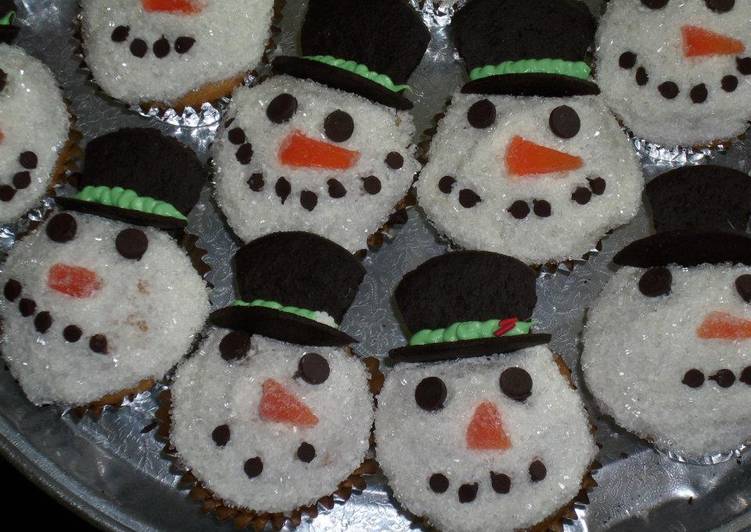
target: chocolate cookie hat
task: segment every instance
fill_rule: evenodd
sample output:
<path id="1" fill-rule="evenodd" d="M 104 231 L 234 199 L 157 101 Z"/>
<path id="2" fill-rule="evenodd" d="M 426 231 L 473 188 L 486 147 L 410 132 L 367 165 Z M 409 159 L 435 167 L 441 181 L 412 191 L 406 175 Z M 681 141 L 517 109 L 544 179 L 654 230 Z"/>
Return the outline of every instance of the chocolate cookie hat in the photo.
<path id="1" fill-rule="evenodd" d="M 164 229 L 178 229 L 186 226 L 188 214 L 198 200 L 201 190 L 207 181 L 207 172 L 193 151 L 173 138 L 162 135 L 157 129 L 122 129 L 99 137 L 89 142 L 85 151 L 84 169 L 77 182 L 78 193 L 72 197 L 57 197 L 56 202 L 67 209 L 90 213 L 143 226 L 152 226 Z"/>
<path id="2" fill-rule="evenodd" d="M 599 94 L 599 88 L 590 79 L 591 68 L 587 62 L 588 54 L 594 40 L 596 23 L 587 6 L 576 0 L 470 0 L 453 18 L 451 26 L 457 48 L 468 69 L 470 81 L 462 88 L 462 93 L 528 96 L 548 96 L 552 97 Z"/>
<path id="3" fill-rule="evenodd" d="M 14 24 L 16 17 L 17 8 L 13 0 L 0 0 L 0 42 L 3 43 L 9 44 L 13 42 L 18 34 L 20 28 Z"/>
<path id="4" fill-rule="evenodd" d="M 718 166 L 707 165 L 682 167 L 662 174 L 646 185 L 646 195 L 652 211 L 655 234 L 629 244 L 614 257 L 613 261 L 620 265 L 648 268 L 673 264 L 689 267 L 705 263 L 714 264 L 729 262 L 751 265 L 751 239 L 746 231 L 751 213 L 751 177 L 740 171 Z"/>
<path id="5" fill-rule="evenodd" d="M 550 334 L 531 334 L 531 318 L 536 302 L 536 276 L 533 270 L 520 261 L 511 257 L 490 252 L 474 251 L 461 251 L 447 254 L 428 260 L 401 280 L 395 291 L 395 300 L 410 334 L 409 345 L 389 352 L 391 360 L 407 362 L 428 362 L 505 353 L 550 342 Z"/>
<path id="6" fill-rule="evenodd" d="M 305 20 L 301 32 L 301 46 L 303 57 L 280 56 L 274 60 L 273 65 L 276 71 L 354 93 L 381 104 L 401 110 L 412 108 L 412 104 L 404 95 L 407 80 L 422 59 L 430 40 L 430 34 L 417 13 L 405 0 L 310 0 Z"/>
<path id="7" fill-rule="evenodd" d="M 338 325 L 354 299 L 365 272 L 361 263 L 344 248 L 320 236 L 303 232 L 277 232 L 257 239 L 244 246 L 235 254 L 234 263 L 239 298 L 232 306 L 213 312 L 211 322 L 220 327 L 248 332 L 295 344 L 315 346 L 340 346 L 356 342 L 351 337 L 338 329 Z"/>

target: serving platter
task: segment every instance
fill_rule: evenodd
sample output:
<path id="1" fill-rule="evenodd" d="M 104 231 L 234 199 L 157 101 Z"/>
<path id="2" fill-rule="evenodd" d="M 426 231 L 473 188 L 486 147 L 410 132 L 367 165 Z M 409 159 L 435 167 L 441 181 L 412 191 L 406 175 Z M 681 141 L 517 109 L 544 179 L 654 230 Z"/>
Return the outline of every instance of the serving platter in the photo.
<path id="1" fill-rule="evenodd" d="M 38 408 L 29 403 L 8 371 L 0 373 L 0 450 L 16 467 L 59 500 L 100 527 L 111 530 L 230 530 L 233 525 L 206 514 L 189 496 L 170 460 L 162 452 L 164 444 L 155 437 L 157 397 L 168 381 L 115 409 L 106 409 L 99 418 L 55 407 Z M 613 531 L 642 530 L 658 531 L 739 530 L 751 527 L 751 458 L 741 450 L 704 458 L 702 465 L 660 452 L 600 417 L 586 389 L 580 385 L 596 423 L 601 467 L 593 475 L 599 486 L 589 493 L 589 503 L 576 505 L 577 520 L 565 524 L 568 530 Z M 187 114 L 138 113 L 102 95 L 81 63 L 76 37 L 77 0 L 22 0 L 19 14 L 22 30 L 17 43 L 52 67 L 76 116 L 76 127 L 86 140 L 121 127 L 155 127 L 189 145 L 205 160 L 219 124 L 223 103 Z M 447 251 L 418 209 L 410 207 L 408 223 L 395 227 L 381 248 L 370 252 L 364 260 L 368 273 L 355 302 L 342 325 L 346 332 L 362 340 L 354 349 L 358 356 L 379 358 L 405 342 L 389 296 L 400 277 L 427 259 Z M 553 334 L 552 349 L 564 357 L 579 385 L 580 335 L 588 307 L 613 273 L 609 260 L 622 245 L 649 233 L 649 223 L 643 209 L 632 223 L 611 233 L 587 261 L 541 270 L 538 282 L 539 301 L 534 318 L 540 328 Z M 452 2 L 414 3 L 432 32 L 431 46 L 410 82 L 417 132 L 429 131 L 451 93 L 461 85 L 465 77 L 448 34 Z M 382 476 L 369 477 L 366 489 L 301 524 L 299 530 L 408 530 L 421 527 L 395 503 Z M 189 218 L 189 230 L 200 236 L 199 245 L 208 251 L 213 308 L 223 307 L 234 299 L 229 258 L 239 245 L 216 210 L 208 186 Z M 713 151 L 669 150 L 634 140 L 648 178 L 676 166 L 712 161 L 749 172 L 751 149 L 745 139 Z M 306 6 L 306 0 L 286 0 L 273 54 L 296 53 L 296 37 Z M 17 227 L 0 227 L 0 262 L 29 221 Z M 52 203 L 47 200 L 44 207 L 31 214 L 30 220 L 41 218 Z M 603 4 L 595 0 L 587 2 L 597 16 Z M 267 74 L 267 67 L 261 67 L 250 83 Z M 421 132 L 415 143 L 425 139 Z"/>

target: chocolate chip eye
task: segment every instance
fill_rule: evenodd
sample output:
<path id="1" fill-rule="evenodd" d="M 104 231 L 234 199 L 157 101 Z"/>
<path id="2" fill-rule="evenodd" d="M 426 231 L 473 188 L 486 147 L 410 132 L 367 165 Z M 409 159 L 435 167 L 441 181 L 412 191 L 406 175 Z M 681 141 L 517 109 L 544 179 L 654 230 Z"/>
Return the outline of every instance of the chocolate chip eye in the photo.
<path id="1" fill-rule="evenodd" d="M 669 294 L 671 292 L 672 276 L 671 272 L 667 268 L 661 267 L 657 267 L 649 270 L 642 275 L 639 281 L 639 289 L 642 294 L 648 297 L 656 297 Z"/>
<path id="2" fill-rule="evenodd" d="M 579 115 L 574 109 L 566 105 L 555 107 L 550 114 L 549 119 L 549 126 L 552 132 L 557 136 L 564 139 L 569 139 L 574 137 L 579 133 L 581 126 Z"/>
<path id="3" fill-rule="evenodd" d="M 272 122 L 278 124 L 286 123 L 293 117 L 296 112 L 298 107 L 298 103 L 295 97 L 286 93 L 282 93 L 274 98 L 269 104 L 266 111 L 268 119 Z"/>
<path id="4" fill-rule="evenodd" d="M 473 127 L 479 129 L 485 129 L 491 126 L 495 123 L 497 116 L 497 112 L 493 103 L 486 99 L 483 99 L 473 104 L 469 109 L 467 113 L 467 119 L 469 124 Z"/>
<path id="5" fill-rule="evenodd" d="M 77 223 L 74 217 L 67 213 L 62 213 L 54 216 L 47 225 L 46 230 L 46 234 L 53 242 L 64 243 L 71 241 L 75 237 L 77 230 Z"/>
<path id="6" fill-rule="evenodd" d="M 420 381 L 415 390 L 415 401 L 420 408 L 427 411 L 434 411 L 443 409 L 447 395 L 447 389 L 444 382 L 439 377 L 427 377 Z"/>
<path id="7" fill-rule="evenodd" d="M 655 10 L 664 8 L 668 4 L 669 0 L 641 0 L 641 3 L 647 8 Z"/>
<path id="8" fill-rule="evenodd" d="M 119 254 L 125 258 L 136 261 L 140 260 L 147 250 L 149 242 L 145 233 L 139 229 L 129 228 L 120 232 L 116 238 L 116 248 Z"/>
<path id="9" fill-rule="evenodd" d="M 511 367 L 503 371 L 499 380 L 499 384 L 502 392 L 508 397 L 516 401 L 521 402 L 525 401 L 531 395 L 533 383 L 531 376 L 527 371 L 521 368 Z"/>
<path id="10" fill-rule="evenodd" d="M 343 142 L 351 138 L 354 131 L 354 122 L 351 115 L 341 110 L 336 110 L 328 115 L 325 119 L 324 124 L 324 132 L 329 139 L 335 142 Z"/>
<path id="11" fill-rule="evenodd" d="M 724 13 L 732 10 L 735 4 L 735 0 L 705 0 L 707 7 L 712 11 L 718 13 Z"/>
<path id="12" fill-rule="evenodd" d="M 748 303 L 751 302 L 751 275 L 745 274 L 736 278 L 735 285 L 737 291 L 743 300 Z"/>
<path id="13" fill-rule="evenodd" d="M 298 375 L 307 383 L 315 385 L 321 384 L 327 380 L 330 374 L 330 367 L 326 359 L 318 353 L 307 353 L 299 360 L 298 367 Z"/>

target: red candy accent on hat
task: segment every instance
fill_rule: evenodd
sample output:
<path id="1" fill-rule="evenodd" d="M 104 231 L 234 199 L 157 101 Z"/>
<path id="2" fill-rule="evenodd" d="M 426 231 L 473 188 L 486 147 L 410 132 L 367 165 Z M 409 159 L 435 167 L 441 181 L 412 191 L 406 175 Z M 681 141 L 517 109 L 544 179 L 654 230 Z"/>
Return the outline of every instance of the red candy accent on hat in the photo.
<path id="1" fill-rule="evenodd" d="M 519 320 L 515 317 L 509 318 L 499 321 L 499 329 L 494 332 L 494 336 L 500 337 L 504 335 L 510 331 L 514 329 L 518 321 Z"/>

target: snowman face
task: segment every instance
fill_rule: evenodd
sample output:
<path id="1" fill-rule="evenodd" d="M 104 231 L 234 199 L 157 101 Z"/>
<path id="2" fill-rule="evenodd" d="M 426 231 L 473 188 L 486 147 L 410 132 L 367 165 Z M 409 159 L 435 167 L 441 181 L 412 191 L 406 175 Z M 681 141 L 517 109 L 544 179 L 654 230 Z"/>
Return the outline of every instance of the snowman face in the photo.
<path id="1" fill-rule="evenodd" d="M 660 143 L 689 145 L 702 144 L 737 136 L 747 129 L 749 113 L 745 110 L 751 102 L 751 48 L 747 29 L 751 19 L 751 3 L 729 0 L 625 0 L 611 3 L 599 29 L 597 74 L 606 101 L 635 134 Z"/>
<path id="2" fill-rule="evenodd" d="M 47 67 L 18 48 L 0 44 L 0 224 L 15 220 L 32 207 L 46 191 L 68 134 L 69 120 L 67 110 L 53 76 Z"/>
<path id="3" fill-rule="evenodd" d="M 615 275 L 590 313 L 585 333 L 582 363 L 587 384 L 606 412 L 614 417 L 618 423 L 663 447 L 694 456 L 735 448 L 751 435 L 751 418 L 746 407 L 751 396 L 751 319 L 750 266 L 702 265 L 695 268 L 670 267 L 649 269 L 624 268 Z"/>
<path id="4" fill-rule="evenodd" d="M 364 248 L 367 237 L 380 227 L 406 193 L 419 166 L 412 156 L 411 139 L 414 131 L 411 116 L 368 101 L 361 97 L 288 76 L 277 76 L 252 89 L 240 89 L 235 94 L 229 112 L 231 117 L 214 148 L 214 160 L 217 166 L 217 198 L 235 232 L 245 241 L 276 231 L 302 230 L 316 233 L 334 241 L 353 252 Z"/>
<path id="5" fill-rule="evenodd" d="M 185 354 L 208 313 L 207 289 L 185 254 L 168 235 L 151 228 L 139 228 L 89 215 L 65 212 L 56 214 L 34 234 L 18 242 L 9 255 L 0 278 L 4 292 L 0 308 L 4 332 L 3 355 L 29 398 L 36 404 L 54 402 L 84 404 L 135 385 L 143 379 L 159 378 Z"/>
<path id="6" fill-rule="evenodd" d="M 531 527 L 567 504 L 579 492 L 581 482 L 596 452 L 585 413 L 578 396 L 561 373 L 549 350 L 543 346 L 491 358 L 419 365 L 400 364 L 389 374 L 378 400 L 376 431 L 378 457 L 397 499 L 413 513 L 426 516 L 432 524 L 446 530 L 512 530 Z"/>
<path id="7" fill-rule="evenodd" d="M 501 96 L 456 95 L 432 142 L 429 162 L 421 174 L 417 186 L 419 202 L 438 229 L 462 247 L 494 251 L 511 255 L 531 263 L 582 257 L 607 231 L 630 220 L 637 210 L 643 181 L 636 159 L 623 133 L 596 97 L 555 98 L 528 98 Z"/>
<path id="8" fill-rule="evenodd" d="M 99 85 L 111 96 L 130 103 L 145 101 L 173 102 L 195 89 L 243 75 L 260 61 L 268 36 L 274 0 L 113 0 L 106 2 L 99 0 L 83 0 L 83 40 L 87 63 Z"/>
<path id="9" fill-rule="evenodd" d="M 241 332 L 214 329 L 199 353 L 179 367 L 173 390 L 172 430 L 171 439 L 182 461 L 201 482 L 227 503 L 259 512 L 285 512 L 311 504 L 335 491 L 339 483 L 360 465 L 369 446 L 369 436 L 373 418 L 373 403 L 364 366 L 358 359 L 337 348 L 299 346 Z"/>

